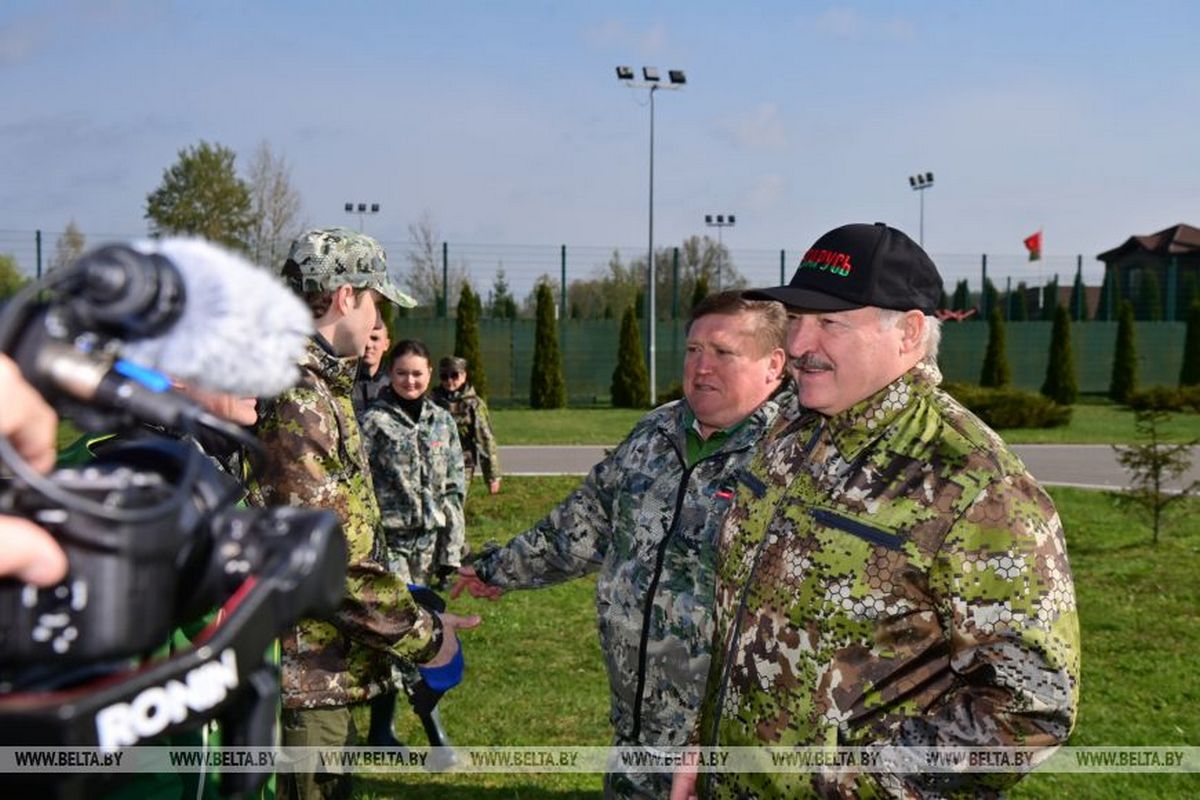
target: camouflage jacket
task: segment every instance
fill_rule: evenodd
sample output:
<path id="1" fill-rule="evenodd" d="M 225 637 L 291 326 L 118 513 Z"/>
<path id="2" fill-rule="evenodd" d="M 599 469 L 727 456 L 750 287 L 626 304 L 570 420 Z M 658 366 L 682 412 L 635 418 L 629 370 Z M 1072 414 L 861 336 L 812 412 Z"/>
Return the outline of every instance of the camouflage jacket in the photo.
<path id="1" fill-rule="evenodd" d="M 386 368 L 382 364 L 374 376 L 370 375 L 365 364 L 360 361 L 360 365 L 356 375 L 352 393 L 353 405 L 356 413 L 360 418 L 369 406 L 384 388 L 390 386 L 390 377 Z"/>
<path id="2" fill-rule="evenodd" d="M 580 487 L 540 522 L 499 549 L 483 554 L 474 566 L 483 581 L 506 588 L 536 588 L 599 570 L 596 593 L 600 637 L 611 687 L 611 717 L 617 744 L 682 745 L 693 725 L 706 675 L 713 629 L 711 611 L 715 560 L 714 541 L 719 524 L 732 499 L 736 473 L 748 460 L 753 446 L 793 395 L 787 390 L 778 392 L 736 429 L 718 451 L 687 467 L 685 419 L 690 416 L 683 400 L 667 404 L 646 415 L 614 451 L 593 468 Z"/>
<path id="3" fill-rule="evenodd" d="M 344 705 L 365 700 L 391 688 L 391 659 L 420 663 L 433 658 L 441 644 L 441 622 L 417 605 L 408 592 L 383 566 L 379 558 L 379 513 L 363 446 L 350 397 L 357 359 L 339 359 L 314 340 L 301 362 L 301 382 L 269 403 L 260 418 L 258 432 L 269 454 L 268 464 L 254 490 L 255 501 L 264 505 L 291 505 L 331 509 L 341 518 L 348 547 L 347 582 L 341 608 L 330 620 L 304 619 L 282 638 L 283 703 L 286 708 L 307 708 Z"/>
<path id="4" fill-rule="evenodd" d="M 450 392 L 439 386 L 434 389 L 432 394 L 434 402 L 449 412 L 457 424 L 466 468 L 473 473 L 477 470 L 481 471 L 485 482 L 490 483 L 500 477 L 500 469 L 497 443 L 491 426 L 488 408 L 485 401 L 477 395 L 473 386 L 466 384 L 459 391 Z"/>
<path id="5" fill-rule="evenodd" d="M 1052 502 L 995 433 L 937 387 L 937 367 L 919 365 L 870 398 L 829 419 L 809 410 L 784 415 L 748 468 L 720 533 L 714 652 L 697 742 L 728 746 L 1054 746 L 1064 741 L 1073 727 L 1078 699 L 1079 633 L 1072 580 L 1060 521 Z M 1018 775 L 821 773 L 810 776 L 768 772 L 701 775 L 702 797 L 987 797 L 1017 779 Z"/>
<path id="6" fill-rule="evenodd" d="M 465 539 L 465 525 L 463 516 L 464 476 L 463 454 L 455 424 L 449 413 L 426 398 L 423 402 L 418 420 L 414 423 L 397 405 L 397 397 L 391 387 L 385 387 L 362 416 L 362 430 L 385 529 L 435 529 L 450 528 L 452 538 Z"/>

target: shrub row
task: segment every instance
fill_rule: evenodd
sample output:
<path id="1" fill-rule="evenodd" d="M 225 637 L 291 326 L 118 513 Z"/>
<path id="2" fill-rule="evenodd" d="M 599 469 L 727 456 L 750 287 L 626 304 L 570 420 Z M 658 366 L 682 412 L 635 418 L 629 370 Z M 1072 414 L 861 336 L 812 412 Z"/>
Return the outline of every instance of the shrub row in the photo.
<path id="1" fill-rule="evenodd" d="M 1156 386 L 1144 390 L 1136 391 L 1129 395 L 1126 404 L 1134 410 L 1184 411 L 1195 413 L 1200 413 L 1200 386 L 1169 387 L 1161 386 Z"/>
<path id="2" fill-rule="evenodd" d="M 1072 410 L 1070 406 L 1059 405 L 1043 395 L 1007 388 L 986 388 L 966 383 L 946 383 L 941 387 L 993 428 L 1045 428 L 1062 426 L 1069 423 Z"/>

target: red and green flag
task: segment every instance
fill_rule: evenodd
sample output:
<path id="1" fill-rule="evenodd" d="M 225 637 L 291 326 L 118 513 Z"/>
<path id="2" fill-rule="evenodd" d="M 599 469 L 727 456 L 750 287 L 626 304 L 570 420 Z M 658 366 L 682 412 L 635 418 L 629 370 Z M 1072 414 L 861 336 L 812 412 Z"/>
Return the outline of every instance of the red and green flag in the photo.
<path id="1" fill-rule="evenodd" d="M 1028 261 L 1036 261 L 1041 259 L 1042 251 L 1042 231 L 1039 231 L 1025 238 L 1023 241 L 1025 247 L 1028 251 Z"/>

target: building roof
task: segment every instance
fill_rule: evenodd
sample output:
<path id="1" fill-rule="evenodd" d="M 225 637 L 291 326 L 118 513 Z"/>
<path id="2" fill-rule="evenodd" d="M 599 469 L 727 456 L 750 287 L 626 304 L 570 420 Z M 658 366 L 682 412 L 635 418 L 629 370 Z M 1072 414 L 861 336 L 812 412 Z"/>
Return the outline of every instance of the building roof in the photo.
<path id="1" fill-rule="evenodd" d="M 1131 236 L 1121 245 L 1098 255 L 1096 259 L 1107 262 L 1112 261 L 1135 252 L 1142 252 L 1161 255 L 1200 254 L 1200 228 L 1181 223 L 1149 235 Z"/>

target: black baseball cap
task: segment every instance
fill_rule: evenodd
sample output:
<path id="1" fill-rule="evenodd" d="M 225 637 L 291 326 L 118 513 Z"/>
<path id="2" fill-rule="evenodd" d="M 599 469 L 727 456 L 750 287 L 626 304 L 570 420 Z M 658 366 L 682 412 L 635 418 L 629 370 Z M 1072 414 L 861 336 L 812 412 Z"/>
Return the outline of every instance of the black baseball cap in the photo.
<path id="1" fill-rule="evenodd" d="M 922 248 L 904 233 L 883 223 L 867 224 L 858 223 L 841 226 L 821 236 L 804 255 L 788 285 L 745 292 L 746 299 L 777 300 L 792 308 L 819 311 L 838 311 L 870 306 L 898 310 L 919 310 L 929 315 L 935 312 L 942 288 L 942 280 L 934 264 Z"/>

